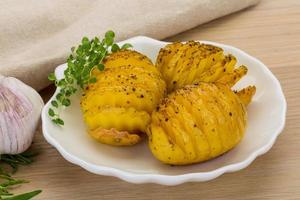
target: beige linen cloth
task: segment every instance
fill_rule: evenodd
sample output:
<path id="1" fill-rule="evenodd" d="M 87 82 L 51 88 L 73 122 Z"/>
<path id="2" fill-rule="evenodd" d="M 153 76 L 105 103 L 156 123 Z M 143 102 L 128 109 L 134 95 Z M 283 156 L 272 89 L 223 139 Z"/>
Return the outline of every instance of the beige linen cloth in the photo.
<path id="1" fill-rule="evenodd" d="M 138 35 L 144 35 L 158 39 L 162 39 L 186 30 L 211 20 L 256 4 L 260 0 L 0 0 L 0 74 L 16 77 L 38 90 L 42 89 L 48 85 L 47 75 L 54 70 L 57 65 L 64 63 L 71 47 L 79 43 L 83 36 L 93 37 L 94 35 L 102 36 L 105 31 L 109 29 L 115 31 L 118 40 L 120 40 Z"/>

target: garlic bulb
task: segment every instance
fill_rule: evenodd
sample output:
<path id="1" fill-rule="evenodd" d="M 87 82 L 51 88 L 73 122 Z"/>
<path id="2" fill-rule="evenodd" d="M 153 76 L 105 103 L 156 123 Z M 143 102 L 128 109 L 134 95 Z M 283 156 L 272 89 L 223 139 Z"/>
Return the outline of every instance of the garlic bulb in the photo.
<path id="1" fill-rule="evenodd" d="M 5 77 L 0 74 L 0 154 L 16 154 L 20 153 L 24 151 L 31 145 L 35 131 L 37 127 L 39 120 L 41 111 L 44 104 L 42 99 L 38 93 L 32 88 L 15 78 L 11 77 Z"/>

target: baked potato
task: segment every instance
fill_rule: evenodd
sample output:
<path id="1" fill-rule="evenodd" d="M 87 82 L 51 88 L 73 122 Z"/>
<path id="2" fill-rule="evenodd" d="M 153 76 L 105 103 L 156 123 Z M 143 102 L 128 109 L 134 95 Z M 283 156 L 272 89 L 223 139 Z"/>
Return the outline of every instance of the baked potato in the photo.
<path id="1" fill-rule="evenodd" d="M 199 82 L 218 82 L 233 86 L 241 77 L 247 73 L 247 69 L 245 66 L 241 66 L 235 70 L 235 66 L 237 62 L 236 58 L 232 54 L 224 55 L 223 49 L 215 46 L 194 41 L 188 41 L 190 42 L 183 43 L 177 42 L 166 45 L 165 47 L 160 49 L 156 63 L 157 68 L 161 71 L 163 77 L 166 82 L 168 92 L 171 92 L 184 86 L 187 85 Z"/>
<path id="2" fill-rule="evenodd" d="M 81 107 L 88 132 L 93 138 L 102 143 L 119 146 L 132 145 L 138 143 L 141 139 L 140 134 L 146 131 L 147 126 L 151 120 L 150 116 L 152 112 L 156 107 L 165 94 L 166 87 L 161 75 L 149 58 L 135 51 L 129 50 L 121 50 L 111 54 L 104 60 L 105 69 L 102 71 L 95 69 L 92 73 L 97 79 L 96 83 L 90 84 L 85 88 L 81 98 Z"/>
<path id="3" fill-rule="evenodd" d="M 244 135 L 247 122 L 247 116 L 246 107 L 250 102 L 256 90 L 254 86 L 250 86 L 238 92 L 231 91 L 230 86 L 220 83 L 208 83 L 203 82 L 192 85 L 188 85 L 169 94 L 162 102 L 152 114 L 152 121 L 147 130 L 149 141 L 149 146 L 154 156 L 163 163 L 175 165 L 183 165 L 201 162 L 220 156 L 234 147 L 240 142 Z"/>

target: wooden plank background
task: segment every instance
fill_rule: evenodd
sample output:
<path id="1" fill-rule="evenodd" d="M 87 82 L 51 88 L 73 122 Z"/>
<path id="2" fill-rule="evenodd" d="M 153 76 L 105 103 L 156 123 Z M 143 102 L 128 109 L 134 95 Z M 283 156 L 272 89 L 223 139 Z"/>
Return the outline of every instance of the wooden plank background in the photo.
<path id="1" fill-rule="evenodd" d="M 151 184 L 133 185 L 112 177 L 97 176 L 69 163 L 63 159 L 55 149 L 46 143 L 40 129 L 35 139 L 34 148 L 39 149 L 40 154 L 33 165 L 21 168 L 17 175 L 22 178 L 31 179 L 31 183 L 16 190 L 21 191 L 26 191 L 39 188 L 44 192 L 35 199 L 48 200 L 62 200 L 111 199 L 218 199 L 229 199 L 233 200 L 242 199 L 248 200 L 253 199 L 276 199 L 281 200 L 300 199 L 300 97 L 300 0 L 263 0 L 259 5 L 211 22 L 170 38 L 166 41 L 185 40 L 209 40 L 232 45 L 242 49 L 263 61 L 280 80 L 288 103 L 288 109 L 286 127 L 270 151 L 257 159 L 247 168 L 241 171 L 224 175 L 212 181 L 201 183 L 189 183 L 170 187 Z M 45 100 L 53 93 L 53 86 L 41 92 Z"/>

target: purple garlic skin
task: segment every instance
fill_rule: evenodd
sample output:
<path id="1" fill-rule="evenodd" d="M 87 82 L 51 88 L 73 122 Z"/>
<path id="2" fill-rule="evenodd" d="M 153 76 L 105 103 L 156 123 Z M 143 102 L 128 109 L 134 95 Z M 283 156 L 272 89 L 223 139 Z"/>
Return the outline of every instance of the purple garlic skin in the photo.
<path id="1" fill-rule="evenodd" d="M 39 122 L 40 116 L 41 111 L 44 104 L 42 99 L 38 93 L 32 88 L 28 86 L 19 80 L 15 78 L 11 77 L 4 77 L 0 75 L 0 154 L 16 154 L 21 153 L 28 149 L 32 142 L 35 131 Z"/>

